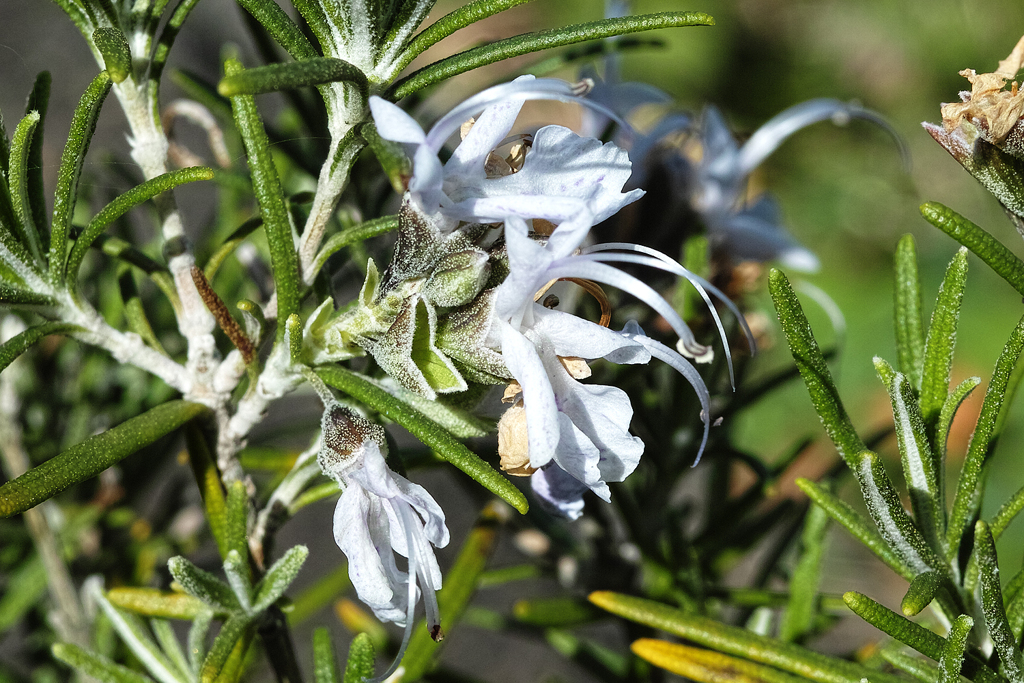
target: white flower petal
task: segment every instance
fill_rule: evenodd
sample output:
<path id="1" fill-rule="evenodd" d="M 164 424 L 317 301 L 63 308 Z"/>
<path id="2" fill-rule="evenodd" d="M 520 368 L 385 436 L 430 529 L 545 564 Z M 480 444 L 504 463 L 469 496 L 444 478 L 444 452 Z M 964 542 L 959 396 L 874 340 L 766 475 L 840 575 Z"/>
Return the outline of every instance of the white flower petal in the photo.
<path id="1" fill-rule="evenodd" d="M 369 100 L 369 106 L 379 134 L 385 139 L 397 142 L 423 145 L 426 140 L 426 136 L 420 125 L 408 114 L 398 106 L 377 96 L 371 96 Z"/>
<path id="2" fill-rule="evenodd" d="M 549 340 L 557 356 L 570 356 L 588 359 L 604 358 L 619 351 L 614 362 L 621 364 L 640 364 L 648 362 L 651 357 L 643 345 L 624 337 L 620 333 L 565 312 L 547 309 L 534 303 L 534 311 L 535 323 L 532 329 Z"/>
<path id="3" fill-rule="evenodd" d="M 572 520 L 578 519 L 582 514 L 584 506 L 583 494 L 589 489 L 554 463 L 535 472 L 531 477 L 531 486 L 534 492 L 546 506 Z"/>
<path id="4" fill-rule="evenodd" d="M 523 388 L 524 408 L 527 416 L 529 449 L 531 466 L 539 468 L 548 463 L 553 456 L 559 440 L 559 430 L 557 420 L 557 409 L 548 375 L 537 349 L 532 342 L 506 324 L 502 324 L 501 347 L 503 358 L 510 372 Z"/>

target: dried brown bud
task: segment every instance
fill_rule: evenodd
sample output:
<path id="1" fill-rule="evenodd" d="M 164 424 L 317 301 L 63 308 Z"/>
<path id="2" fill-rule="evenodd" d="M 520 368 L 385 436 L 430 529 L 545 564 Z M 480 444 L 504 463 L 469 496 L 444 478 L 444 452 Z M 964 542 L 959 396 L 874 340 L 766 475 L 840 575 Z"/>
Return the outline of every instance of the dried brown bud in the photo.
<path id="1" fill-rule="evenodd" d="M 530 466 L 526 413 L 523 405 L 519 403 L 509 408 L 503 415 L 498 424 L 498 448 L 501 470 L 512 476 L 531 476 L 537 469 Z"/>

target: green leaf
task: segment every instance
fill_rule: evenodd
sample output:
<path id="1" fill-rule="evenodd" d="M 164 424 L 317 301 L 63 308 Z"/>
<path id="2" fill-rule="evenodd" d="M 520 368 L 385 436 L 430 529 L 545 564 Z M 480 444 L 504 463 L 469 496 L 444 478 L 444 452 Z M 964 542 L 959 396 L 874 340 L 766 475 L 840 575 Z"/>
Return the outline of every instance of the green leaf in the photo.
<path id="1" fill-rule="evenodd" d="M 228 487 L 226 505 L 226 538 L 228 553 L 235 551 L 245 566 L 245 572 L 248 577 L 248 560 L 249 554 L 247 541 L 249 504 L 248 493 L 244 482 L 235 480 Z"/>
<path id="2" fill-rule="evenodd" d="M 26 105 L 26 113 L 36 111 L 39 115 L 39 122 L 32 137 L 26 168 L 29 204 L 31 209 L 32 221 L 36 229 L 35 241 L 39 244 L 40 238 L 47 225 L 45 188 L 43 181 L 43 157 L 44 127 L 48 106 L 51 83 L 51 77 L 49 71 L 43 71 L 37 75 Z M 42 248 L 40 243 L 40 253 Z"/>
<path id="3" fill-rule="evenodd" d="M 74 669 L 103 683 L 153 683 L 153 679 L 118 664 L 100 655 L 88 651 L 76 645 L 68 643 L 56 643 L 50 648 L 53 656 Z"/>
<path id="4" fill-rule="evenodd" d="M 791 352 L 820 419 L 842 458 L 854 469 L 857 455 L 867 448 L 856 432 L 843 405 L 827 365 L 796 296 L 785 275 L 780 271 L 772 269 L 769 275 L 769 289 Z"/>
<path id="5" fill-rule="evenodd" d="M 57 301 L 49 294 L 32 291 L 13 286 L 0 282 L 0 307 L 6 306 L 14 308 L 25 308 L 32 309 L 38 307 L 49 308 L 57 305 Z"/>
<path id="6" fill-rule="evenodd" d="M 1024 316 L 1013 331 L 998 359 L 984 399 L 975 430 L 972 435 L 958 483 L 951 513 L 947 539 L 950 559 L 957 556 L 961 540 L 968 525 L 978 509 L 981 495 L 981 475 L 988 456 L 995 444 L 998 434 L 995 429 L 1010 378 L 1024 347 Z"/>
<path id="7" fill-rule="evenodd" d="M 797 683 L 805 682 L 805 678 L 790 675 L 769 667 L 707 650 L 650 638 L 642 638 L 633 642 L 630 648 L 634 654 L 658 667 L 698 683 Z"/>
<path id="8" fill-rule="evenodd" d="M 278 315 L 280 320 L 287 320 L 288 316 L 298 311 L 299 302 L 299 282 L 298 261 L 289 220 L 279 179 L 269 148 L 269 142 L 253 97 L 249 95 L 238 95 L 231 98 L 234 116 L 246 149 L 255 194 L 260 207 L 270 249 L 271 261 L 278 300 Z M 230 59 L 225 62 L 225 73 L 229 76 L 239 73 L 243 68 L 237 60 Z M 285 328 L 280 324 L 277 328 L 277 342 L 283 341 Z"/>
<path id="9" fill-rule="evenodd" d="M 898 244 L 895 257 L 895 283 L 894 294 L 895 298 L 894 315 L 899 369 L 909 378 L 913 387 L 920 393 L 922 380 L 924 351 L 924 337 L 921 294 L 915 244 L 912 234 L 902 236 Z"/>
<path id="10" fill-rule="evenodd" d="M 986 626 L 1007 678 L 1013 683 L 1021 683 L 1024 679 L 1024 666 L 1018 646 L 1007 619 L 1001 589 L 998 562 L 995 545 L 988 525 L 980 519 L 975 526 L 975 536 L 974 555 L 977 559 L 980 577 L 982 609 Z"/>
<path id="11" fill-rule="evenodd" d="M 946 642 L 944 638 L 892 611 L 864 595 L 854 592 L 849 592 L 844 595 L 844 601 L 859 616 L 890 636 L 936 661 L 940 661 Z M 1005 683 L 1005 679 L 987 666 L 981 659 L 969 652 L 963 663 L 961 674 L 976 683 Z"/>
<path id="12" fill-rule="evenodd" d="M 392 74 L 398 74 L 416 57 L 433 45 L 459 30 L 481 20 L 530 1 L 531 0 L 475 0 L 447 14 L 417 34 L 405 49 L 391 70 Z"/>
<path id="13" fill-rule="evenodd" d="M 208 610 L 204 603 L 191 595 L 173 592 L 166 592 L 151 588 L 119 587 L 107 591 L 106 597 L 112 604 L 144 616 L 188 620 L 192 620 L 200 614 Z"/>
<path id="14" fill-rule="evenodd" d="M 171 557 L 168 563 L 168 568 L 172 576 L 186 593 L 198 599 L 211 608 L 214 612 L 225 613 L 235 613 L 241 608 L 234 593 L 230 587 L 214 575 L 199 568 L 182 556 Z"/>
<path id="15" fill-rule="evenodd" d="M 114 83 L 121 83 L 132 74 L 132 56 L 128 42 L 124 35 L 119 29 L 112 27 L 100 27 L 93 32 L 92 41 L 96 48 L 102 55 L 106 70 Z"/>
<path id="16" fill-rule="evenodd" d="M 928 660 L 905 651 L 895 644 L 882 648 L 881 653 L 882 658 L 901 671 L 908 673 L 924 683 L 935 683 L 939 680 L 940 672 L 937 666 Z"/>
<path id="17" fill-rule="evenodd" d="M 359 128 L 360 135 L 367 143 L 380 164 L 394 191 L 400 195 L 405 192 L 413 173 L 412 162 L 406 154 L 402 144 L 385 139 L 380 136 L 373 122 L 367 122 Z M 397 228 L 397 216 L 395 218 Z"/>
<path id="18" fill-rule="evenodd" d="M 262 217 L 257 216 L 247 220 L 227 237 L 223 243 L 208 260 L 204 268 L 204 274 L 208 281 L 213 281 L 214 276 L 223 262 L 250 234 L 263 225 Z"/>
<path id="19" fill-rule="evenodd" d="M 892 569 L 905 579 L 912 580 L 915 574 L 889 546 L 863 516 L 843 501 L 807 479 L 797 478 L 796 484 L 815 504 L 821 506 L 831 518 L 840 524 Z"/>
<path id="20" fill-rule="evenodd" d="M 340 678 L 334 651 L 334 647 L 328 629 L 324 627 L 320 627 L 314 630 L 313 639 L 314 677 L 315 683 L 342 683 Z M 370 673 L 372 677 L 372 668 Z"/>
<path id="21" fill-rule="evenodd" d="M 895 372 L 883 359 L 875 357 L 874 363 L 880 377 L 886 385 L 891 401 L 899 452 L 917 526 L 936 552 L 940 552 L 945 539 L 945 512 L 942 494 L 939 485 L 935 459 L 932 453 L 923 418 L 914 390 L 908 378 L 902 373 Z"/>
<path id="22" fill-rule="evenodd" d="M 292 548 L 276 562 L 270 568 L 255 590 L 254 610 L 261 611 L 266 609 L 279 599 L 293 582 L 308 556 L 309 552 L 306 546 L 299 545 Z"/>
<path id="23" fill-rule="evenodd" d="M 157 40 L 147 77 L 151 86 L 159 82 L 171 48 L 183 24 L 199 0 L 181 0 L 176 6 L 174 11 L 165 24 Z"/>
<path id="24" fill-rule="evenodd" d="M 485 507 L 462 547 L 451 569 L 447 574 L 443 588 L 437 594 L 438 608 L 442 621 L 442 633 L 446 635 L 451 633 L 460 622 L 479 585 L 479 579 L 495 548 L 501 527 L 509 515 L 500 503 L 492 502 Z M 405 671 L 404 680 L 411 681 L 417 680 L 430 671 L 434 665 L 440 652 L 442 643 L 433 640 L 423 621 L 419 627 L 415 629 L 402 662 Z"/>
<path id="25" fill-rule="evenodd" d="M 35 137 L 41 117 L 38 111 L 31 111 L 19 122 L 14 134 L 10 153 L 9 174 L 9 187 L 14 217 L 11 227 L 18 245 L 11 245 L 22 258 L 35 269 L 43 260 L 42 248 L 32 204 L 31 185 L 33 173 L 29 165 Z"/>
<path id="26" fill-rule="evenodd" d="M 89 586 L 90 593 L 120 637 L 153 677 L 161 683 L 187 683 L 172 663 L 153 640 L 145 625 L 136 615 L 120 610 L 110 603 L 97 582 Z"/>
<path id="27" fill-rule="evenodd" d="M 164 192 L 186 183 L 212 179 L 215 173 L 212 169 L 204 167 L 191 167 L 163 174 L 143 183 L 122 194 L 105 206 L 91 221 L 75 242 L 68 258 L 64 275 L 73 291 L 81 263 L 88 249 L 107 226 L 125 214 L 132 208 Z"/>
<path id="28" fill-rule="evenodd" d="M 284 49 L 296 60 L 312 59 L 320 56 L 299 28 L 274 0 L 238 0 L 238 4 L 253 16 Z"/>
<path id="29" fill-rule="evenodd" d="M 191 669 L 185 655 L 170 623 L 163 619 L 150 619 L 150 627 L 163 651 L 175 667 L 175 671 L 182 680 L 189 681 Z"/>
<path id="30" fill-rule="evenodd" d="M 228 97 L 245 94 L 252 95 L 305 87 L 340 81 L 351 82 L 359 88 L 365 97 L 368 90 L 368 83 L 362 71 L 353 65 L 341 59 L 321 57 L 298 61 L 279 63 L 244 70 L 230 74 L 220 81 L 217 88 L 219 94 Z"/>
<path id="31" fill-rule="evenodd" d="M 727 625 L 710 618 L 684 612 L 651 600 L 605 591 L 600 591 L 589 594 L 589 600 L 599 607 L 628 620 L 668 632 L 708 648 L 772 666 L 820 683 L 859 683 L 863 678 L 873 683 L 904 683 L 901 678 L 868 669 L 855 663 L 827 656 L 796 645 L 757 635 L 745 629 Z"/>
<path id="32" fill-rule="evenodd" d="M 200 683 L 213 683 L 224 670 L 228 668 L 229 659 L 234 657 L 236 650 L 245 651 L 254 636 L 255 625 L 251 617 L 247 615 L 234 615 L 223 624 L 208 653 L 203 662 L 200 674 Z"/>
<path id="33" fill-rule="evenodd" d="M 129 265 L 122 262 L 119 266 L 118 278 L 119 292 L 124 309 L 124 313 L 129 329 L 140 336 L 148 345 L 166 356 L 168 355 L 154 332 L 146 314 L 137 288 L 132 270 Z"/>
<path id="34" fill-rule="evenodd" d="M 925 219 L 976 254 L 984 262 L 1011 285 L 1019 293 L 1024 297 L 1024 262 L 1015 255 L 993 236 L 964 217 L 939 203 L 929 202 L 921 205 L 920 210 Z"/>
<path id="35" fill-rule="evenodd" d="M 236 549 L 231 549 L 224 560 L 223 566 L 227 581 L 242 611 L 248 613 L 253 613 L 251 580 L 247 558 L 243 558 Z"/>
<path id="36" fill-rule="evenodd" d="M 960 615 L 953 622 L 939 661 L 941 676 L 937 683 L 960 683 L 960 674 L 963 664 L 969 634 L 974 622 L 968 615 Z"/>
<path id="37" fill-rule="evenodd" d="M 49 255 L 50 283 L 59 284 L 64 273 L 68 237 L 77 197 L 77 188 L 86 154 L 94 132 L 100 108 L 111 87 L 111 81 L 105 70 L 95 77 L 81 99 L 74 113 L 68 138 L 62 155 L 55 193 Z"/>
<path id="38" fill-rule="evenodd" d="M 10 364 L 39 340 L 50 335 L 62 335 L 82 329 L 74 324 L 57 322 L 49 322 L 29 328 L 9 340 L 0 346 L 0 372 L 7 368 Z"/>
<path id="39" fill-rule="evenodd" d="M 9 517 L 24 511 L 54 496 L 75 484 L 90 478 L 209 410 L 201 404 L 177 400 L 162 404 L 111 429 L 74 446 L 0 487 L 0 516 Z"/>
<path id="40" fill-rule="evenodd" d="M 443 458 L 457 467 L 486 488 L 524 514 L 529 507 L 524 495 L 505 478 L 461 443 L 445 429 L 408 405 L 403 403 L 361 376 L 339 366 L 316 367 L 317 374 L 329 385 L 349 395 L 405 428 L 423 443 L 434 450 Z"/>
<path id="41" fill-rule="evenodd" d="M 557 597 L 553 598 L 518 599 L 512 606 L 512 615 L 515 620 L 521 623 L 544 628 L 564 628 L 577 626 L 595 621 L 599 613 L 593 606 L 575 597 Z"/>
<path id="42" fill-rule="evenodd" d="M 372 641 L 369 635 L 365 633 L 358 633 L 351 643 L 344 676 L 343 683 L 361 683 L 372 678 L 374 670 L 374 649 Z"/>
<path id="43" fill-rule="evenodd" d="M 933 430 L 949 391 L 950 377 L 958 323 L 967 272 L 967 249 L 961 248 L 950 263 L 940 288 L 925 342 L 923 374 L 920 395 L 920 407 L 927 429 Z"/>
<path id="44" fill-rule="evenodd" d="M 971 377 L 964 380 L 951 391 L 941 409 L 935 432 L 933 442 L 935 450 L 935 469 L 938 481 L 938 491 L 940 495 L 940 500 L 944 500 L 944 476 L 949 432 L 957 411 L 962 403 L 981 382 L 980 377 Z M 946 504 L 942 503 L 943 510 Z"/>
<path id="45" fill-rule="evenodd" d="M 648 30 L 688 26 L 705 26 L 714 24 L 713 18 L 707 14 L 696 12 L 665 12 L 661 13 L 607 19 L 538 32 L 523 34 L 471 49 L 433 63 L 416 71 L 393 85 L 389 92 L 389 99 L 396 101 L 425 88 L 470 70 L 499 61 L 541 50 Z"/>
<path id="46" fill-rule="evenodd" d="M 298 314 L 292 313 L 285 322 L 285 326 L 286 332 L 285 336 L 288 343 L 289 353 L 289 357 L 293 363 L 298 364 L 302 363 L 303 339 L 303 331 L 302 322 Z"/>
<path id="47" fill-rule="evenodd" d="M 878 456 L 870 451 L 864 451 L 857 459 L 857 464 L 854 470 L 860 483 L 863 497 L 870 514 L 885 541 L 899 556 L 904 564 L 913 570 L 915 576 L 931 569 L 943 571 L 945 567 L 938 559 L 908 515 Z"/>
<path id="48" fill-rule="evenodd" d="M 204 503 L 206 517 L 222 558 L 226 558 L 230 548 L 228 540 L 227 504 L 219 473 L 213 460 L 205 436 L 197 426 L 191 424 L 185 429 L 186 445 L 190 460 L 190 464 Z"/>
<path id="49" fill-rule="evenodd" d="M 325 242 L 316 257 L 314 263 L 314 272 L 318 272 L 330 257 L 342 248 L 398 229 L 399 224 L 397 215 L 390 215 L 361 223 L 336 233 Z"/>
<path id="50" fill-rule="evenodd" d="M 901 603 L 901 612 L 908 617 L 917 615 L 930 604 L 944 584 L 944 576 L 939 572 L 932 570 L 917 575 L 912 581 Z"/>
<path id="51" fill-rule="evenodd" d="M 198 615 L 194 620 L 187 637 L 188 654 L 192 670 L 195 677 L 199 676 L 206 653 L 205 641 L 213 618 L 213 612 L 206 610 Z"/>
<path id="52" fill-rule="evenodd" d="M 817 505 L 812 505 L 805 519 L 801 540 L 802 553 L 789 582 L 790 597 L 781 621 L 779 635 L 780 639 L 787 642 L 797 641 L 812 631 L 817 603 L 817 596 L 821 575 L 821 566 L 825 551 L 825 541 L 829 517 L 825 509 Z"/>

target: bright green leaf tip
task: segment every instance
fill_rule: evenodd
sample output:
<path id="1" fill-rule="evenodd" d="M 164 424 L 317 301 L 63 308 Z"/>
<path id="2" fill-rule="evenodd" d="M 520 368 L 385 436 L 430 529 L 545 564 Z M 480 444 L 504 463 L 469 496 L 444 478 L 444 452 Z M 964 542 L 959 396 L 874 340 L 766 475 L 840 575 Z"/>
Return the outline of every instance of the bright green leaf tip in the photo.
<path id="1" fill-rule="evenodd" d="M 129 43 L 122 32 L 116 28 L 110 27 L 100 27 L 94 32 L 92 38 L 95 45 L 103 57 L 106 69 L 113 83 L 122 83 L 131 73 L 132 61 Z"/>

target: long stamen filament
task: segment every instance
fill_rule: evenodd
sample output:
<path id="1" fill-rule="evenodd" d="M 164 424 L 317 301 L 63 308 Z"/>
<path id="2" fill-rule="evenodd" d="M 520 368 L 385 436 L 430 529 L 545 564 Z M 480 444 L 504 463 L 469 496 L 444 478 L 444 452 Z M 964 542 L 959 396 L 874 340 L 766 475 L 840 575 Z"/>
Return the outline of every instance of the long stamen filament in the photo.
<path id="1" fill-rule="evenodd" d="M 406 541 L 408 565 L 407 569 L 408 583 L 406 622 L 401 646 L 394 660 L 390 666 L 383 674 L 367 681 L 367 683 L 381 683 L 391 677 L 398 669 L 410 642 L 413 628 L 415 624 L 415 611 L 417 587 L 416 582 L 419 571 L 418 554 L 415 550 L 414 537 L 412 532 L 410 515 L 407 502 L 400 500 L 394 500 L 393 505 L 401 521 Z"/>

